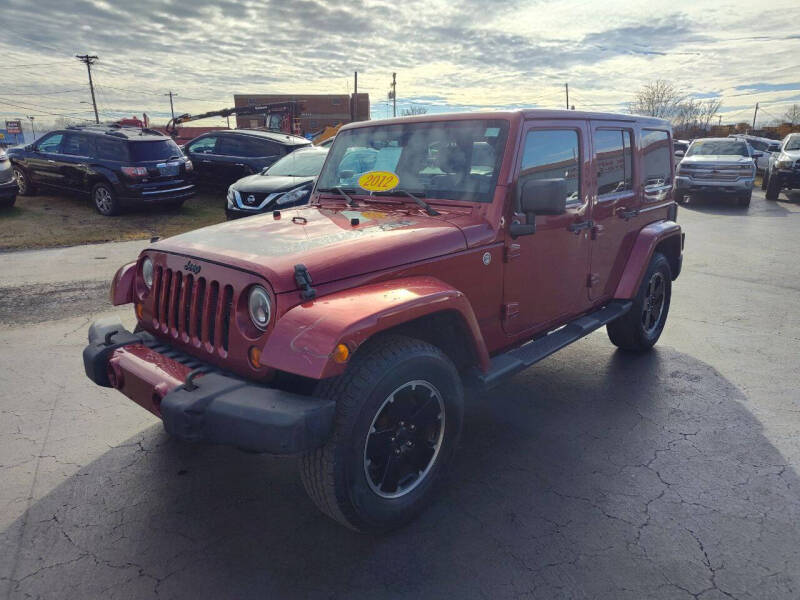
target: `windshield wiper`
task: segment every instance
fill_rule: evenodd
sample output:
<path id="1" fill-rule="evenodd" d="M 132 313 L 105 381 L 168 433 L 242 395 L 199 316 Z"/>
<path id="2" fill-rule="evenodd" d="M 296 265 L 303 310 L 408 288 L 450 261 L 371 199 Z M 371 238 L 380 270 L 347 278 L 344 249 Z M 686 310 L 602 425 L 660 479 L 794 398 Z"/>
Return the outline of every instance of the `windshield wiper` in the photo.
<path id="1" fill-rule="evenodd" d="M 406 190 L 399 190 L 395 189 L 387 192 L 376 192 L 375 195 L 385 195 L 389 194 L 394 195 L 404 195 L 414 200 L 419 206 L 425 210 L 428 215 L 433 216 L 437 216 L 441 214 L 434 209 L 429 204 L 419 197 Z"/>
<path id="2" fill-rule="evenodd" d="M 343 196 L 347 199 L 349 206 L 357 206 L 356 200 L 347 193 L 348 191 L 352 192 L 356 191 L 350 188 L 346 190 L 340 186 L 337 186 L 329 188 L 322 188 L 317 191 L 324 193 L 336 192 Z"/>

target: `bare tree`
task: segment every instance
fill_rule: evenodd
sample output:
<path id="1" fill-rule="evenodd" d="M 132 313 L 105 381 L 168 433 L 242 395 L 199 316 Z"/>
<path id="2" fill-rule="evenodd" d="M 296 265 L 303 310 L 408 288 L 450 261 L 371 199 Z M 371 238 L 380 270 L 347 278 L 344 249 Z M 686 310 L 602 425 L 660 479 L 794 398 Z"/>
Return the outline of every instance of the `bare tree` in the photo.
<path id="1" fill-rule="evenodd" d="M 410 116 L 426 114 L 429 110 L 427 108 L 419 106 L 412 106 L 409 108 L 401 110 L 401 116 Z"/>
<path id="2" fill-rule="evenodd" d="M 784 114 L 785 120 L 793 126 L 800 124 L 800 105 L 796 104 L 792 104 L 787 110 Z"/>
<path id="3" fill-rule="evenodd" d="M 630 113 L 663 118 L 673 118 L 679 106 L 685 99 L 685 95 L 672 84 L 664 80 L 657 80 L 647 84 L 637 92 L 635 99 L 629 105 Z"/>

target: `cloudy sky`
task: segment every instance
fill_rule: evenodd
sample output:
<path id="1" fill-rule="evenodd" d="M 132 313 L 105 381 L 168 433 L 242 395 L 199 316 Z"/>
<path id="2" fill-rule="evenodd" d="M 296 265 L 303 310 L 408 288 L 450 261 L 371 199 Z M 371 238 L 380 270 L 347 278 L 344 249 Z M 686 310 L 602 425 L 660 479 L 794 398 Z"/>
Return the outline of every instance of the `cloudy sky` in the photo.
<path id="1" fill-rule="evenodd" d="M 168 90 L 176 92 L 176 112 L 202 112 L 233 105 L 233 93 L 346 93 L 352 90 L 353 70 L 359 71 L 359 91 L 370 92 L 373 119 L 388 116 L 387 94 L 393 70 L 398 73 L 398 107 L 423 106 L 431 112 L 516 107 L 564 107 L 564 83 L 569 81 L 571 102 L 579 109 L 621 111 L 644 82 L 664 78 L 695 97 L 722 97 L 724 122 L 751 120 L 755 103 L 760 101 L 759 124 L 781 117 L 792 102 L 800 102 L 800 4 L 798 0 L 744 1 L 598 1 L 468 0 L 454 5 L 440 0 L 351 0 L 345 3 L 315 0 L 0 0 L 0 119 L 34 114 L 41 123 L 59 116 L 91 117 L 86 69 L 73 55 L 91 53 L 101 57 L 93 70 L 101 119 L 146 112 L 157 122 L 169 117 Z"/>

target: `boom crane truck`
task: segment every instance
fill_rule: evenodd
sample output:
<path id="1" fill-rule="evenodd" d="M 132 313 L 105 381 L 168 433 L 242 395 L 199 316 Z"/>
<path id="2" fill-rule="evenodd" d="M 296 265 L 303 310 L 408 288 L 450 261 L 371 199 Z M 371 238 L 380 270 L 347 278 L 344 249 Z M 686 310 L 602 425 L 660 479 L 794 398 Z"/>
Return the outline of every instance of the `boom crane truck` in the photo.
<path id="1" fill-rule="evenodd" d="M 186 113 L 178 116 L 168 122 L 166 129 L 169 134 L 174 137 L 177 135 L 177 129 L 178 125 L 189 122 L 214 117 L 244 116 L 255 115 L 264 115 L 266 120 L 266 129 L 296 135 L 302 135 L 302 130 L 300 122 L 300 117 L 305 106 L 303 101 L 286 101 L 284 102 L 233 107 L 194 115 Z"/>

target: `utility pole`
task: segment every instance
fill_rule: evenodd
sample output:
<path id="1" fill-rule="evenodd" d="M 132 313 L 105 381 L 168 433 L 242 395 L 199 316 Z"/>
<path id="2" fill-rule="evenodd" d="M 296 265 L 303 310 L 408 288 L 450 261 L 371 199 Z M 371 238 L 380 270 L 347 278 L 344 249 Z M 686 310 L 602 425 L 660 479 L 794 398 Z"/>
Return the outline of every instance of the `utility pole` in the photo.
<path id="1" fill-rule="evenodd" d="M 756 119 L 759 107 L 759 103 L 757 101 L 755 108 L 753 120 L 752 129 L 755 129 L 756 121 Z"/>
<path id="2" fill-rule="evenodd" d="M 91 65 L 95 63 L 98 59 L 98 56 L 94 55 L 75 55 L 78 59 L 86 64 L 88 75 L 90 88 L 96 123 L 99 124 L 99 117 L 96 102 L 91 71 Z"/>
<path id="3" fill-rule="evenodd" d="M 354 89 L 353 98 L 351 104 L 351 121 L 357 121 L 358 115 L 358 74 L 356 70 L 354 73 Z"/>
<path id="4" fill-rule="evenodd" d="M 718 127 L 721 127 L 722 116 L 720 115 L 719 114 L 718 123 Z"/>
<path id="5" fill-rule="evenodd" d="M 33 138 L 34 142 L 36 138 L 34 126 L 34 116 L 29 115 L 26 117 L 30 120 Z"/>
<path id="6" fill-rule="evenodd" d="M 569 101 L 569 96 L 568 83 L 565 83 L 566 103 L 566 107 L 569 111 L 570 108 Z"/>
<path id="7" fill-rule="evenodd" d="M 397 73 L 393 72 L 392 77 L 392 92 L 391 96 L 393 101 L 393 117 L 396 117 L 396 74 Z"/>
<path id="8" fill-rule="evenodd" d="M 179 94 L 173 93 L 170 89 L 169 93 L 163 95 L 165 96 L 169 96 L 170 100 L 170 105 L 172 118 L 173 122 L 175 118 L 174 111 L 173 100 L 173 96 L 177 96 Z"/>

